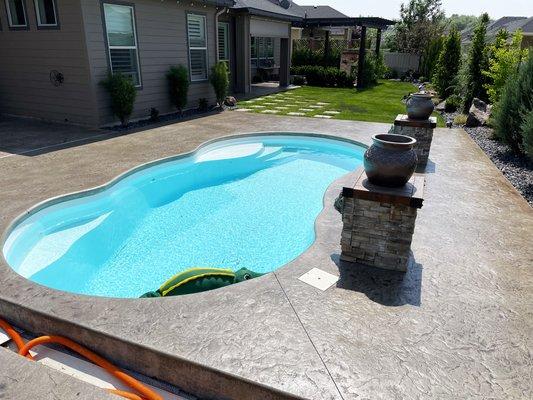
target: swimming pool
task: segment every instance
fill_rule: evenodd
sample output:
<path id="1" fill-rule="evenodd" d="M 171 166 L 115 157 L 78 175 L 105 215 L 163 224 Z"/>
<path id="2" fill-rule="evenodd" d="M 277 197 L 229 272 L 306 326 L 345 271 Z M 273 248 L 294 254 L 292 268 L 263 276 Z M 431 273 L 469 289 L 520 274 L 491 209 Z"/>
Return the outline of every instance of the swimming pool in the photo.
<path id="1" fill-rule="evenodd" d="M 191 267 L 202 266 L 238 269 L 245 268 L 262 273 L 270 272 L 284 265 L 305 251 L 314 241 L 314 222 L 321 210 L 324 192 L 333 181 L 362 164 L 364 147 L 356 143 L 328 137 L 297 134 L 259 134 L 222 139 L 208 143 L 191 153 L 147 164 L 126 173 L 103 187 L 51 200 L 37 206 L 27 215 L 15 221 L 3 246 L 3 254 L 9 265 L 19 274 L 35 282 L 56 289 L 82 294 L 113 297 L 132 298 L 155 289 L 172 275 Z"/>

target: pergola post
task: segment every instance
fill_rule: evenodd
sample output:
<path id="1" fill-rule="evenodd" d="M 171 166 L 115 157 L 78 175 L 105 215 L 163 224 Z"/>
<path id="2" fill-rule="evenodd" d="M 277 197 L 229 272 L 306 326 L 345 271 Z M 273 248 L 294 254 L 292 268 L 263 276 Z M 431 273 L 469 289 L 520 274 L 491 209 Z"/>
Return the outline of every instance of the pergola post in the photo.
<path id="1" fill-rule="evenodd" d="M 362 77 L 363 77 L 364 67 L 366 48 L 366 26 L 361 26 L 361 33 L 359 50 L 358 65 L 357 84 L 357 88 L 359 89 L 364 87 L 364 83 Z"/>
<path id="2" fill-rule="evenodd" d="M 377 29 L 376 42 L 376 49 L 375 47 L 376 56 L 379 56 L 380 50 L 381 36 L 382 32 L 381 28 L 379 28 Z"/>
<path id="3" fill-rule="evenodd" d="M 325 32 L 325 36 L 324 53 L 324 57 L 327 59 L 329 56 L 331 51 L 330 50 L 330 32 L 331 31 L 327 30 Z"/>

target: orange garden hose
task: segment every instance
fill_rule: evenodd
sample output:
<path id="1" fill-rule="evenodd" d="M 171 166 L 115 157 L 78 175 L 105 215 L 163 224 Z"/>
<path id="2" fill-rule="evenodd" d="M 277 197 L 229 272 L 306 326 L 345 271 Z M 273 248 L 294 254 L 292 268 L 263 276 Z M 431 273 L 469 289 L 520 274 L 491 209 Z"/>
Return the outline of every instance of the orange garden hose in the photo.
<path id="1" fill-rule="evenodd" d="M 138 392 L 140 395 L 119 390 L 109 389 L 110 392 L 131 400 L 164 400 L 161 396 L 150 389 L 134 378 L 128 375 L 106 360 L 95 353 L 67 338 L 59 336 L 42 336 L 34 339 L 25 344 L 20 335 L 4 320 L 0 319 L 0 327 L 13 339 L 19 350 L 19 354 L 28 358 L 33 359 L 29 353 L 29 350 L 38 345 L 49 343 L 55 343 L 60 344 L 81 355 L 102 368 L 131 388 Z"/>

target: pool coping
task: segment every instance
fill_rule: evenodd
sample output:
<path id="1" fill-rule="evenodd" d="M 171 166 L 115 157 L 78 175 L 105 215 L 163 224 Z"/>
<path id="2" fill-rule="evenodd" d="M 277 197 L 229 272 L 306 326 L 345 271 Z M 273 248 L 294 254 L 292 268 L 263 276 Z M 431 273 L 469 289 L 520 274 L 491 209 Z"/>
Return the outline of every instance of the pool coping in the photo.
<path id="1" fill-rule="evenodd" d="M 427 200 L 418 214 L 412 247 L 414 262 L 402 278 L 339 262 L 340 215 L 334 211 L 319 214 L 320 226 L 324 231 L 299 261 L 263 277 L 204 296 L 143 302 L 101 299 L 80 295 L 75 302 L 69 294 L 29 284 L 6 265 L 0 265 L 0 315 L 28 330 L 38 333 L 66 335 L 93 349 L 121 366 L 136 365 L 136 369 L 174 382 L 210 399 L 224 392 L 227 398 L 247 399 L 252 389 L 258 399 L 289 396 L 319 400 L 348 400 L 364 398 L 492 398 L 519 399 L 532 397 L 531 370 L 531 301 L 533 276 L 530 245 L 533 239 L 533 210 L 463 130 L 436 128 L 429 161 L 425 171 Z M 209 138 L 266 127 L 279 132 L 300 131 L 332 134 L 369 143 L 371 134 L 388 131 L 390 124 L 260 115 L 228 112 L 214 116 L 59 150 L 32 157 L 17 156 L 3 159 L 0 227 L 43 198 L 95 186 L 139 164 L 166 155 L 188 151 Z M 313 267 L 341 276 L 337 284 L 323 292 L 296 279 Z M 336 187 L 330 187 L 331 199 L 337 195 Z M 119 338 L 127 338 L 133 345 L 126 344 Z M 73 325 L 69 320 L 76 320 L 82 327 Z"/>
<path id="2" fill-rule="evenodd" d="M 225 398 L 242 400 L 249 399 L 257 400 L 274 398 L 279 399 L 302 399 L 306 398 L 224 371 L 172 354 L 165 354 L 154 348 L 142 346 L 138 343 L 84 326 L 83 323 L 29 308 L 3 298 L 0 293 L 0 310 L 2 310 L 2 302 L 11 303 L 11 306 L 24 308 L 34 319 L 41 318 L 50 319 L 44 325 L 51 324 L 55 321 L 95 334 L 102 335 L 114 341 L 119 341 L 128 346 L 138 347 L 154 356 L 181 362 L 185 365 L 190 364 L 184 369 L 195 369 L 197 375 L 200 369 L 211 377 L 202 380 L 202 386 L 189 387 L 182 381 L 176 382 L 166 377 L 156 376 L 154 377 L 175 385 L 200 397 L 211 398 L 222 396 Z M 32 215 L 46 208 L 62 202 L 91 196 L 104 192 L 128 177 L 143 170 L 168 162 L 179 160 L 196 155 L 201 150 L 211 145 L 234 139 L 267 136 L 285 136 L 321 138 L 352 144 L 367 149 L 369 146 L 360 141 L 335 135 L 305 132 L 258 131 L 256 132 L 225 135 L 203 142 L 193 150 L 143 163 L 127 170 L 101 185 L 86 189 L 52 197 L 36 204 L 14 218 L 0 236 L 0 242 L 2 250 L 8 237 L 17 226 Z M 342 188 L 340 184 L 354 177 L 361 167 L 347 173 L 330 183 L 324 193 L 322 200 L 323 207 L 313 223 L 315 237 L 313 243 L 300 255 L 274 271 L 265 275 L 276 275 L 276 272 L 289 268 L 305 257 L 319 241 L 324 239 L 320 234 L 320 224 L 324 214 L 334 215 L 338 213 L 333 207 L 333 202 Z M 0 255 L 0 268 L 5 267 L 22 279 L 30 286 L 36 286 L 43 290 L 62 294 L 75 298 L 123 302 L 127 303 L 168 300 L 171 298 L 120 298 L 79 294 L 51 288 L 32 281 L 19 275 L 10 267 L 1 250 Z M 214 291 L 182 296 L 179 297 L 206 296 L 214 295 L 220 291 L 227 291 L 232 287 L 224 287 Z M 136 369 L 132 363 L 135 358 L 121 364 L 151 377 L 150 372 L 143 369 Z M 239 284 L 240 287 L 256 285 L 263 280 L 263 276 Z M 13 321 L 22 327 L 27 327 L 21 320 L 13 316 Z M 36 320 L 28 328 L 35 332 L 39 331 L 35 328 Z M 91 339 L 83 342 L 91 347 Z M 229 388 L 236 383 L 242 387 Z"/>

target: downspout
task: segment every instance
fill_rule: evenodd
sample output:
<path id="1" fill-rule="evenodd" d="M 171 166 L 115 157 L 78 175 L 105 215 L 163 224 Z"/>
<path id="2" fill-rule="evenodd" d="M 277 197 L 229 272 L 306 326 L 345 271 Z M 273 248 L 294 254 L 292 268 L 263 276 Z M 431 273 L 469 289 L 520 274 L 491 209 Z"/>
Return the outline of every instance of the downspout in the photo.
<path id="1" fill-rule="evenodd" d="M 218 45 L 219 41 L 218 24 L 218 20 L 219 16 L 228 11 L 228 7 L 223 7 L 221 10 L 215 13 L 215 39 L 216 57 L 216 61 L 219 62 L 220 61 L 219 56 Z"/>

